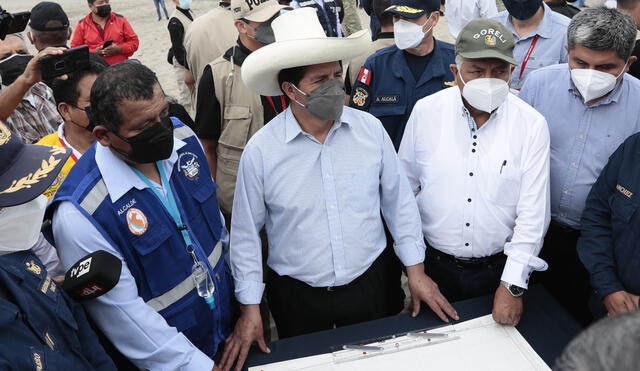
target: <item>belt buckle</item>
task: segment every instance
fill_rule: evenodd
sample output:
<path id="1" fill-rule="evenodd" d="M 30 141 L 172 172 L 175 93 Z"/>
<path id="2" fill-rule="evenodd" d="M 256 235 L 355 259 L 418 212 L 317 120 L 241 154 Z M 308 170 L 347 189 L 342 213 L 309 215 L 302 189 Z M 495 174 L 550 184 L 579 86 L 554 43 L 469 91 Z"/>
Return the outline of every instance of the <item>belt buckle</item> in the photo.
<path id="1" fill-rule="evenodd" d="M 333 286 L 329 286 L 326 288 L 328 292 L 332 292 L 334 291 Z"/>

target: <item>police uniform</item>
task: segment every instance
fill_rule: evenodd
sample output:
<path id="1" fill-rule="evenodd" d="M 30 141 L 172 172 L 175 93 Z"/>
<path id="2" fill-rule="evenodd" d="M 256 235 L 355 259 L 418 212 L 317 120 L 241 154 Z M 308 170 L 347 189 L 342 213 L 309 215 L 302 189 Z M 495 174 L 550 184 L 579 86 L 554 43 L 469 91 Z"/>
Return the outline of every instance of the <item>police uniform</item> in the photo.
<path id="1" fill-rule="evenodd" d="M 102 348 L 88 322 L 82 307 L 67 296 L 48 275 L 44 265 L 30 250 L 0 255 L 0 369 L 5 370 L 116 370 L 115 366 Z"/>
<path id="2" fill-rule="evenodd" d="M 147 306 L 136 307 L 134 311 L 153 309 L 173 328 L 180 332 L 203 353 L 196 353 L 202 362 L 212 358 L 233 327 L 233 290 L 230 272 L 222 252 L 221 239 L 226 234 L 216 198 L 216 185 L 213 181 L 202 149 L 195 134 L 177 119 L 172 118 L 174 129 L 174 147 L 171 157 L 160 162 L 168 178 L 168 184 L 163 184 L 167 193 L 172 192 L 196 255 L 213 277 L 215 306 L 213 311 L 197 293 L 192 275 L 193 260 L 188 251 L 182 231 L 150 188 L 138 186 L 133 180 L 126 181 L 128 188 L 122 189 L 120 197 L 115 196 L 116 166 L 121 168 L 119 177 L 136 176 L 128 170 L 128 166 L 114 156 L 108 148 L 94 145 L 73 168 L 56 194 L 48 212 L 54 212 L 52 227 L 56 243 L 60 245 L 60 258 L 67 265 L 87 241 L 109 248 L 126 262 L 126 283 L 135 280 L 135 290 Z M 136 313 L 128 313 L 122 318 L 107 309 L 115 304 L 112 297 L 100 307 L 92 307 L 92 315 L 101 328 L 119 350 L 129 358 L 133 355 L 142 357 L 136 343 L 122 346 L 123 339 L 114 339 L 118 331 L 157 326 L 147 318 L 130 318 Z M 177 352 L 181 356 L 194 348 L 185 341 L 178 340 L 184 351 L 176 351 L 171 342 L 175 340 L 175 335 L 157 351 Z M 156 364 L 156 350 L 143 357 L 151 363 L 144 364 L 138 361 L 137 367 Z M 86 224 L 77 231 L 69 231 L 68 221 Z M 106 297 L 118 290 L 123 283 L 124 272 L 118 284 Z M 113 322 L 129 320 L 114 331 Z M 162 331 L 167 325 L 160 324 L 156 332 Z M 63 213 L 63 207 L 76 213 Z M 107 167 L 112 169 L 107 178 Z M 165 352 L 160 358 L 167 358 Z"/>
<path id="3" fill-rule="evenodd" d="M 351 93 L 350 106 L 357 109 L 367 111 L 382 121 L 384 127 L 391 138 L 397 151 L 400 145 L 406 123 L 416 102 L 420 99 L 450 86 L 454 86 L 454 78 L 448 66 L 455 63 L 454 46 L 448 43 L 435 40 L 434 48 L 431 54 L 431 59 L 417 82 L 407 63 L 404 51 L 399 49 L 394 45 L 380 50 L 368 58 L 357 77 Z"/>

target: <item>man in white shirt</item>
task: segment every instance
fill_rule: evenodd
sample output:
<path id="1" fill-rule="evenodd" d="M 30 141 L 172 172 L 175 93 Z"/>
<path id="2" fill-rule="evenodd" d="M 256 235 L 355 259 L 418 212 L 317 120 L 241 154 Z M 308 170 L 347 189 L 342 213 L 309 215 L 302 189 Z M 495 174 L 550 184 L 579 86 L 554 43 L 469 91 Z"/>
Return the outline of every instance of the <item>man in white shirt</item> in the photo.
<path id="1" fill-rule="evenodd" d="M 447 0 L 445 6 L 445 15 L 450 32 L 455 39 L 465 25 L 472 20 L 479 18 L 490 18 L 498 13 L 495 0 Z"/>
<path id="2" fill-rule="evenodd" d="M 509 77 L 516 63 L 513 57 L 514 39 L 506 27 L 494 20 L 479 19 L 470 22 L 461 32 L 456 44 L 456 65 L 450 65 L 458 87 L 447 89 L 420 100 L 416 105 L 408 122 L 400 148 L 399 155 L 417 199 L 422 219 L 423 232 L 429 245 L 425 267 L 427 274 L 434 279 L 448 300 L 455 301 L 495 292 L 493 315 L 498 323 L 517 325 L 522 312 L 522 295 L 527 286 L 532 270 L 546 270 L 547 264 L 537 257 L 549 222 L 549 134 L 545 118 L 517 97 L 509 93 Z"/>

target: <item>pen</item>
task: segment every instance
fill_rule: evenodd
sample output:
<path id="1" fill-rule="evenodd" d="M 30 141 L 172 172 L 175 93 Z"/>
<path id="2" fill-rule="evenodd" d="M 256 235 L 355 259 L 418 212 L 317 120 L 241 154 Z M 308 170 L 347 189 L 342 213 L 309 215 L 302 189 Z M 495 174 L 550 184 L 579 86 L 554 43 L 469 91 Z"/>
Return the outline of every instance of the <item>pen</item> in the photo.
<path id="1" fill-rule="evenodd" d="M 343 345 L 343 349 L 346 350 L 350 350 L 369 351 L 381 351 L 384 349 L 383 348 L 379 346 L 375 346 L 355 345 Z"/>
<path id="2" fill-rule="evenodd" d="M 504 160 L 501 167 L 500 172 L 501 175 L 502 173 L 502 171 L 505 165 L 506 167 L 507 163 L 507 160 Z"/>

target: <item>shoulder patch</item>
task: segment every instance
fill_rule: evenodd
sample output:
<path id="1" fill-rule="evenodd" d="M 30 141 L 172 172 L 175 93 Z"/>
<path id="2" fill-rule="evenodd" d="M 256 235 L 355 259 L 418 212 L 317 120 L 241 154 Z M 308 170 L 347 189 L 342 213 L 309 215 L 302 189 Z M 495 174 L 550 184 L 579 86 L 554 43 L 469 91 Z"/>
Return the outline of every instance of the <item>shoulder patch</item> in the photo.
<path id="1" fill-rule="evenodd" d="M 360 70 L 356 80 L 368 86 L 370 85 L 371 79 L 372 78 L 370 70 L 363 66 Z"/>
<path id="2" fill-rule="evenodd" d="M 364 89 L 361 87 L 357 87 L 353 95 L 352 100 L 353 104 L 354 104 L 358 107 L 363 107 L 366 103 L 368 96 L 369 98 L 369 93 Z"/>

